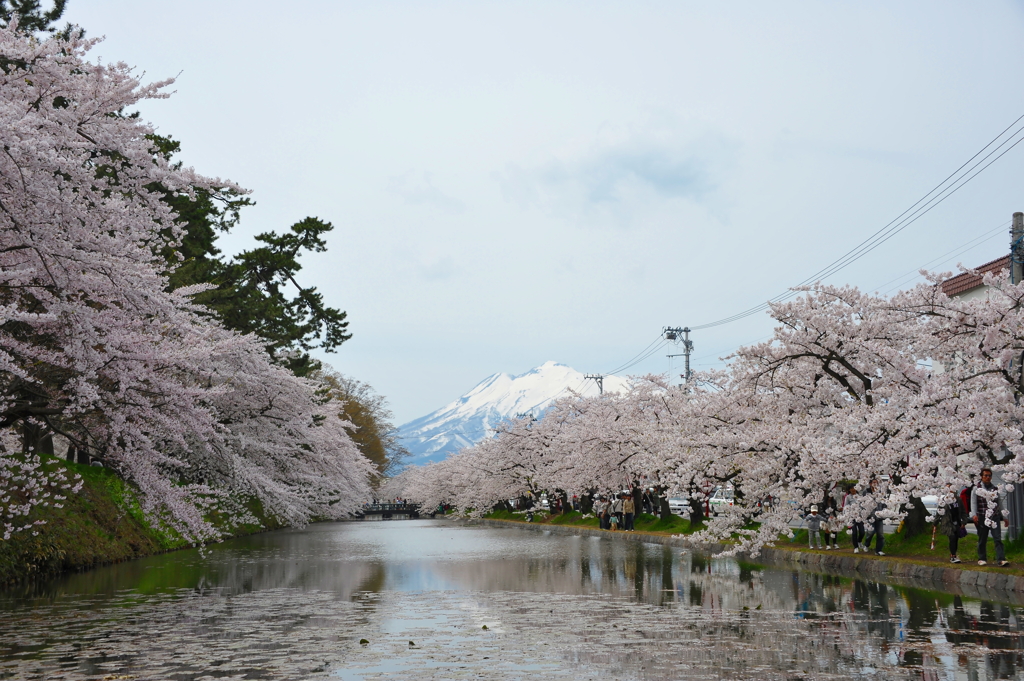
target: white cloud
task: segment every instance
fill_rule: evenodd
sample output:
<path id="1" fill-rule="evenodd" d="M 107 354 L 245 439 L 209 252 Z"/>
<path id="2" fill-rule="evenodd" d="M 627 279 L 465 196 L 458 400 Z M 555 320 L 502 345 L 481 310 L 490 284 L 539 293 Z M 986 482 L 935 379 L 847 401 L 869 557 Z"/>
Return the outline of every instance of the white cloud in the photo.
<path id="1" fill-rule="evenodd" d="M 707 202 L 717 189 L 722 170 L 733 162 L 736 145 L 724 142 L 717 136 L 707 136 L 699 140 L 683 144 L 673 141 L 666 142 L 649 135 L 612 143 L 598 143 L 590 150 L 567 159 L 555 159 L 530 167 L 510 162 L 500 171 L 493 174 L 505 199 L 523 208 L 538 207 L 556 216 L 590 223 L 607 219 L 619 226 L 629 226 L 638 211 L 649 207 L 652 202 L 677 201 L 699 204 Z"/>
<path id="2" fill-rule="evenodd" d="M 410 172 L 400 176 L 392 177 L 388 185 L 388 190 L 402 198 L 407 205 L 426 205 L 435 207 L 449 214 L 460 214 L 464 212 L 466 206 L 461 201 L 443 192 L 434 185 L 431 172 L 423 172 L 419 177 Z"/>

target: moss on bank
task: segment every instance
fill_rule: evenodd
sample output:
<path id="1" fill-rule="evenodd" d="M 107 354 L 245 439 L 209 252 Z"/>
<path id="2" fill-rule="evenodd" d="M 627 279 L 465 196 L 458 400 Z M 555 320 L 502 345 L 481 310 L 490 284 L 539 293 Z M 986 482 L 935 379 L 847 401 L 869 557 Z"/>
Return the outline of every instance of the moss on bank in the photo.
<path id="1" fill-rule="evenodd" d="M 44 520 L 45 524 L 16 533 L 7 541 L 0 540 L 0 587 L 28 579 L 45 578 L 69 571 L 82 570 L 106 564 L 120 562 L 184 547 L 186 543 L 172 531 L 153 526 L 144 516 L 131 487 L 108 469 L 54 460 L 73 474 L 81 474 L 83 485 L 77 494 L 69 494 L 61 509 L 53 506 L 35 507 L 27 521 Z M 263 520 L 264 528 L 258 525 L 235 528 L 231 534 L 240 535 L 281 527 L 272 521 Z M 248 505 L 256 517 L 263 519 L 264 515 L 257 501 L 253 499 Z"/>

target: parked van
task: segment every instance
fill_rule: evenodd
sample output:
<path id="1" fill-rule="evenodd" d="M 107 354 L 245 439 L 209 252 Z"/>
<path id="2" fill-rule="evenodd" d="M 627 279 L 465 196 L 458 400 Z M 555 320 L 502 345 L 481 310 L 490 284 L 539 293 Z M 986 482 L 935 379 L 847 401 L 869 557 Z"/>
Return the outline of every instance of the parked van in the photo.
<path id="1" fill-rule="evenodd" d="M 734 489 L 730 486 L 719 486 L 714 491 L 708 502 L 711 514 L 717 516 L 719 511 L 724 507 L 733 506 L 734 500 Z"/>

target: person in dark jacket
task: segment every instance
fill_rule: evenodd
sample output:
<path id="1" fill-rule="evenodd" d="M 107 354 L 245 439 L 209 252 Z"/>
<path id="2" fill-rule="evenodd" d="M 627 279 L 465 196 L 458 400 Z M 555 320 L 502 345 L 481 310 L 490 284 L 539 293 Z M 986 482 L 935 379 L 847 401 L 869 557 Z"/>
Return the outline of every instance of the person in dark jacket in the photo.
<path id="1" fill-rule="evenodd" d="M 939 521 L 938 529 L 949 538 L 950 562 L 956 564 L 961 562 L 958 556 L 958 544 L 964 528 L 966 515 L 959 496 L 956 496 L 953 501 L 946 508 Z"/>
<path id="2" fill-rule="evenodd" d="M 987 565 L 987 539 L 991 532 L 995 548 L 996 558 L 1000 567 L 1008 566 L 1001 537 L 1001 520 L 1008 528 L 1008 523 L 1003 516 L 997 488 L 992 483 L 992 471 L 988 468 L 983 468 L 981 474 L 981 481 L 971 489 L 971 520 L 975 523 L 978 533 L 978 565 Z"/>

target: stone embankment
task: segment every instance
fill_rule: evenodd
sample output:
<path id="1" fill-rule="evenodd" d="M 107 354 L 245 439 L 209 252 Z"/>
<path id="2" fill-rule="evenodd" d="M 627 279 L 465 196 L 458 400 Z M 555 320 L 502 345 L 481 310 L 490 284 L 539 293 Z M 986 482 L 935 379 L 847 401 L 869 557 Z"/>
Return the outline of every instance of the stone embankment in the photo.
<path id="1" fill-rule="evenodd" d="M 884 581 L 911 582 L 920 587 L 925 581 L 942 590 L 958 591 L 968 595 L 985 592 L 1012 592 L 1020 595 L 1020 600 L 1024 602 L 1024 576 L 1003 571 L 999 567 L 985 570 L 968 567 L 948 567 L 917 563 L 898 558 L 888 557 L 860 556 L 842 552 L 826 553 L 802 552 L 777 548 L 765 548 L 754 561 L 768 565 L 790 567 L 816 572 L 849 576 L 860 576 Z"/>
<path id="2" fill-rule="evenodd" d="M 1004 572 L 997 568 L 977 569 L 967 566 L 956 568 L 917 563 L 896 557 L 860 556 L 847 551 L 827 552 L 806 552 L 775 547 L 763 549 L 757 557 L 739 555 L 736 559 L 771 567 L 780 567 L 852 578 L 861 578 L 919 588 L 943 591 L 975 598 L 1008 602 L 1024 605 L 1024 575 Z M 674 546 L 682 549 L 716 554 L 724 550 L 724 546 L 696 547 L 684 536 L 657 535 L 638 532 L 613 532 L 595 528 L 528 523 L 501 520 L 475 519 L 458 522 L 504 527 L 513 526 L 528 530 L 567 535 L 593 536 Z"/>

